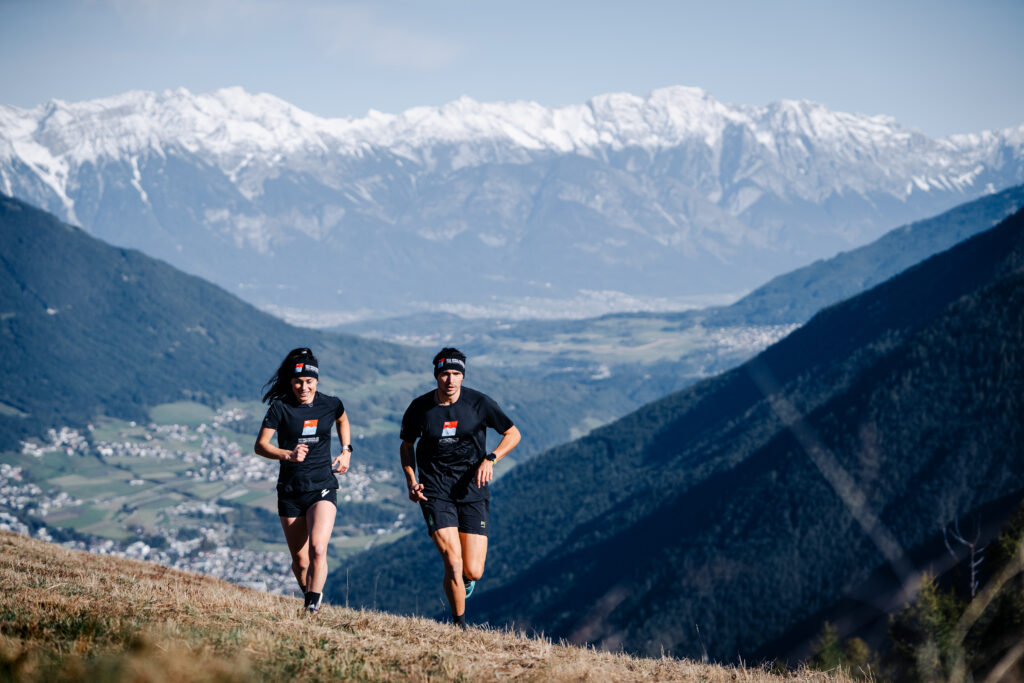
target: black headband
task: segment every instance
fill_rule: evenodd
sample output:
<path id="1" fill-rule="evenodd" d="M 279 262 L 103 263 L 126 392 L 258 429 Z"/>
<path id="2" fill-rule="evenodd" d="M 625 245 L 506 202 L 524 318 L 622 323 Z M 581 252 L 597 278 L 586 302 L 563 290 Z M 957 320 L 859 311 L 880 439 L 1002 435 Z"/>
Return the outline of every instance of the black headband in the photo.
<path id="1" fill-rule="evenodd" d="M 466 365 L 464 360 L 462 359 L 451 357 L 439 358 L 435 364 L 434 369 L 434 376 L 436 377 L 446 370 L 454 370 L 459 372 L 465 374 Z"/>
<path id="2" fill-rule="evenodd" d="M 293 378 L 298 377 L 311 377 L 318 378 L 319 373 L 317 366 L 307 362 L 299 362 L 295 364 L 292 376 Z"/>

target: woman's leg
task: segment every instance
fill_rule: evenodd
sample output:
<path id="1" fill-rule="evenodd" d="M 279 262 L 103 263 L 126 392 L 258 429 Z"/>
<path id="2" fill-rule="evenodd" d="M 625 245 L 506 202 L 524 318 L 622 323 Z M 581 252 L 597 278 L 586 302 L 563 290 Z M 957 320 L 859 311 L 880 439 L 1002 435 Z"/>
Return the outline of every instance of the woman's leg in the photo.
<path id="1" fill-rule="evenodd" d="M 301 591 L 306 592 L 307 577 L 310 564 L 309 551 L 309 534 L 307 528 L 307 522 L 305 517 L 280 517 L 283 530 L 292 559 L 292 569 Z"/>
<path id="2" fill-rule="evenodd" d="M 305 591 L 321 593 L 326 580 L 327 572 L 327 549 L 329 540 L 332 534 L 337 511 L 336 503 L 328 501 L 318 501 L 307 510 L 306 515 L 307 526 L 309 530 L 310 570 L 307 575 Z"/>

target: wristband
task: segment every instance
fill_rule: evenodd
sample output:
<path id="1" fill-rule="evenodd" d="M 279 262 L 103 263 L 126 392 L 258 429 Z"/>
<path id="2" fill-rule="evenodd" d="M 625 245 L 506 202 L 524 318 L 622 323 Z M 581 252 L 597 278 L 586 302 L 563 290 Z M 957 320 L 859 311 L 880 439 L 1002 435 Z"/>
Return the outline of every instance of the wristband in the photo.
<path id="1" fill-rule="evenodd" d="M 347 451 L 351 453 L 353 452 L 353 448 L 351 444 L 347 444 L 347 445 L 342 446 L 341 451 L 343 452 Z"/>
<path id="2" fill-rule="evenodd" d="M 486 455 L 485 455 L 484 459 L 489 461 L 492 463 L 496 462 L 497 457 L 495 453 L 491 452 Z"/>

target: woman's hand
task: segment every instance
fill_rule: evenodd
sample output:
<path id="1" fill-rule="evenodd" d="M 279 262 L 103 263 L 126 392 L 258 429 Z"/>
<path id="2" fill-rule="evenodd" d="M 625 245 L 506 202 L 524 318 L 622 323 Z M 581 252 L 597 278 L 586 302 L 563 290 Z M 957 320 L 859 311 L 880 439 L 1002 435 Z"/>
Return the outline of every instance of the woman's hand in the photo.
<path id="1" fill-rule="evenodd" d="M 475 482 L 478 487 L 486 486 L 493 478 L 493 464 L 490 460 L 484 459 L 478 467 L 475 477 Z"/>
<path id="2" fill-rule="evenodd" d="M 421 483 L 415 483 L 409 489 L 409 499 L 414 502 L 419 502 L 428 500 L 422 492 L 425 486 Z"/>
<path id="3" fill-rule="evenodd" d="M 332 466 L 332 472 L 339 474 L 344 474 L 349 470 L 351 452 L 345 449 L 341 454 L 334 459 Z"/>
<path id="4" fill-rule="evenodd" d="M 298 444 L 288 455 L 285 459 L 290 462 L 303 462 L 308 451 L 308 446 L 304 444 Z"/>

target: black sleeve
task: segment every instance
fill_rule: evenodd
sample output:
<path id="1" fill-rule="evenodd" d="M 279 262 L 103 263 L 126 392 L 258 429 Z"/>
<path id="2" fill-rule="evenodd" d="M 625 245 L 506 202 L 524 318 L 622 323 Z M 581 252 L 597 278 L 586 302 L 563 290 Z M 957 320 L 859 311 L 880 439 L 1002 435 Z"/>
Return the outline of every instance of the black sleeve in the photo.
<path id="1" fill-rule="evenodd" d="M 280 401 L 273 401 L 267 411 L 262 423 L 262 428 L 268 428 L 278 430 L 282 419 L 282 411 Z"/>
<path id="2" fill-rule="evenodd" d="M 401 423 L 400 437 L 402 441 L 413 443 L 421 436 L 421 423 L 419 411 L 417 408 L 417 401 L 413 401 L 406 410 Z"/>
<path id="3" fill-rule="evenodd" d="M 507 416 L 493 399 L 484 394 L 482 404 L 485 416 L 485 424 L 490 427 L 503 434 L 515 425 L 511 419 Z"/>
<path id="4" fill-rule="evenodd" d="M 334 412 L 334 419 L 337 420 L 345 413 L 345 409 L 343 403 L 340 398 L 337 398 L 337 405 Z"/>

